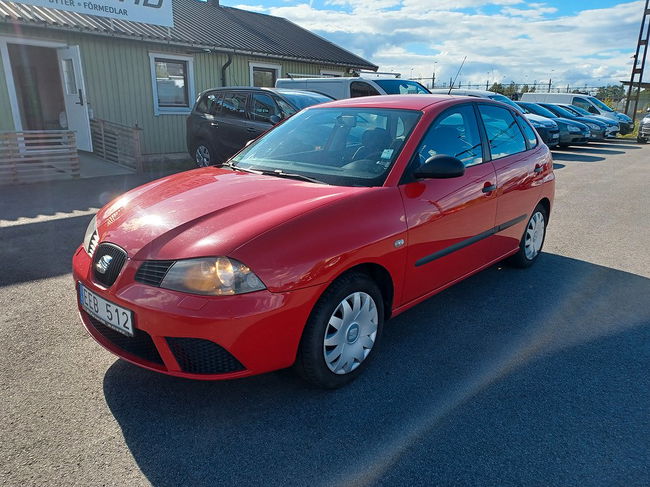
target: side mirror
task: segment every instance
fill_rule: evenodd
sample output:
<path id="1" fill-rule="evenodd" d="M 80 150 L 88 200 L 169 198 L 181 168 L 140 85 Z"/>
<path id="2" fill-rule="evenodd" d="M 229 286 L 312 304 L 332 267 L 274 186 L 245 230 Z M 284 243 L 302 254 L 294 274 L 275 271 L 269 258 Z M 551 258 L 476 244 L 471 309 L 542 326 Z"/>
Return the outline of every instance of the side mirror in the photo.
<path id="1" fill-rule="evenodd" d="M 458 159 L 448 155 L 440 154 L 431 157 L 421 166 L 414 172 L 414 177 L 418 179 L 443 179 L 459 177 L 465 174 L 465 165 Z"/>
<path id="2" fill-rule="evenodd" d="M 269 121 L 274 125 L 278 124 L 281 120 L 281 119 L 277 114 L 276 116 L 275 114 L 270 116 Z"/>

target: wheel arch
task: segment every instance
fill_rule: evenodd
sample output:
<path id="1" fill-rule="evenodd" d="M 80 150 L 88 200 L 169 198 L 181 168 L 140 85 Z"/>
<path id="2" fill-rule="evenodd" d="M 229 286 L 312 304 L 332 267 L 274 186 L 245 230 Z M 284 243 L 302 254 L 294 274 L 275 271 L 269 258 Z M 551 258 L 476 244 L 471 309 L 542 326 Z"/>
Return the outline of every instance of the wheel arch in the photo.
<path id="1" fill-rule="evenodd" d="M 540 205 L 540 204 L 545 208 L 547 217 L 547 223 L 550 218 L 551 210 L 551 203 L 550 201 L 546 196 L 539 201 L 538 205 Z"/>
<path id="2" fill-rule="evenodd" d="M 382 265 L 372 262 L 366 262 L 357 264 L 347 269 L 338 275 L 330 284 L 330 285 L 345 276 L 355 272 L 364 273 L 374 281 L 379 288 L 383 298 L 384 312 L 385 321 L 391 317 L 394 298 L 394 283 L 393 278 L 389 271 Z"/>

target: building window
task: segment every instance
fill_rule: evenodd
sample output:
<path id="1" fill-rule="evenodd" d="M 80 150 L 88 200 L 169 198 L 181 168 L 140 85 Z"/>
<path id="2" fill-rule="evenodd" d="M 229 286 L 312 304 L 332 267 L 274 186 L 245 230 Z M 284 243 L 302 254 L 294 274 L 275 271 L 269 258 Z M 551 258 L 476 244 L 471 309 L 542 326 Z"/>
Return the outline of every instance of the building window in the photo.
<path id="1" fill-rule="evenodd" d="M 260 63 L 249 63 L 250 73 L 250 85 L 256 87 L 274 87 L 277 80 L 281 75 L 281 66 L 277 65 Z"/>
<path id="2" fill-rule="evenodd" d="M 327 70 L 321 69 L 320 71 L 320 75 L 324 77 L 341 77 L 344 75 L 344 71 L 339 71 Z"/>
<path id="3" fill-rule="evenodd" d="M 150 58 L 154 104 L 154 111 L 156 115 L 177 113 L 186 114 L 191 110 L 194 97 L 193 66 L 193 61 L 191 57 L 162 54 L 150 54 Z"/>

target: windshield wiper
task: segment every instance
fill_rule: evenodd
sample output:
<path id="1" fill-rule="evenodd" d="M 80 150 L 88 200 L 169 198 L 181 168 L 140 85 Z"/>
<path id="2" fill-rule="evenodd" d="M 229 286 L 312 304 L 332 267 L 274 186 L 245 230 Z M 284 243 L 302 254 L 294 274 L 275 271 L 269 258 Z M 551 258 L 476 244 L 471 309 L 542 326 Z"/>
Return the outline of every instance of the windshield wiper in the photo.
<path id="1" fill-rule="evenodd" d="M 311 177 L 296 173 L 286 173 L 279 169 L 274 170 L 270 170 L 255 168 L 245 168 L 228 163 L 224 163 L 223 165 L 231 169 L 255 174 L 266 175 L 300 180 L 320 184 L 329 184 L 319 180 Z"/>
<path id="2" fill-rule="evenodd" d="M 311 177 L 296 173 L 287 173 L 282 171 L 278 169 L 274 170 L 268 170 L 256 169 L 252 171 L 265 175 L 275 176 L 284 178 L 301 180 L 314 183 L 321 184 L 327 184 L 320 180 Z"/>

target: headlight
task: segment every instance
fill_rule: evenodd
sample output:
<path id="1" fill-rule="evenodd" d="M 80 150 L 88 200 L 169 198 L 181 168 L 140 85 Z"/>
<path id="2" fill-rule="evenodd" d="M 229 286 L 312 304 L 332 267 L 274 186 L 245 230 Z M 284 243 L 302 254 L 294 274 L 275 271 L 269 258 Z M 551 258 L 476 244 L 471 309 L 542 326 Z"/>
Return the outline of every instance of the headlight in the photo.
<path id="1" fill-rule="evenodd" d="M 240 262 L 226 257 L 217 257 L 213 258 L 201 258 L 176 261 L 165 275 L 160 287 L 173 290 L 204 295 L 230 295 L 247 293 L 265 289 L 265 285 L 249 268 Z"/>
<path id="2" fill-rule="evenodd" d="M 571 132 L 580 132 L 580 129 L 576 126 L 572 125 L 568 125 L 568 131 Z"/>
<path id="3" fill-rule="evenodd" d="M 96 214 L 91 220 L 87 227 L 84 237 L 83 246 L 87 253 L 91 256 L 93 255 L 97 242 L 99 238 L 97 230 L 96 221 Z"/>
<path id="4" fill-rule="evenodd" d="M 598 130 L 601 128 L 596 124 L 590 123 L 586 123 L 587 126 L 592 130 Z"/>

